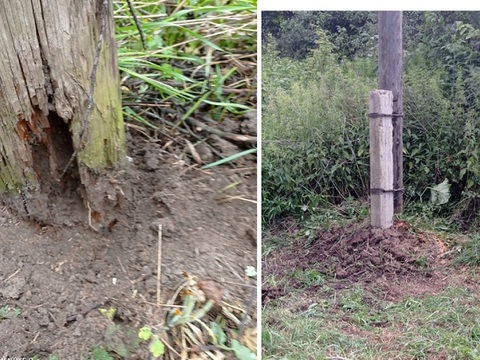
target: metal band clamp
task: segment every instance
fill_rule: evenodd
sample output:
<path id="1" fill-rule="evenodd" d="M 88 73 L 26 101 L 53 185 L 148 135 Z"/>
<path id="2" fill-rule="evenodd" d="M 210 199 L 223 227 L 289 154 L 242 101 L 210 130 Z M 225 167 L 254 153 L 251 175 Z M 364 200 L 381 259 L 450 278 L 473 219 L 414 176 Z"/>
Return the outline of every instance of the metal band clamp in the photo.
<path id="1" fill-rule="evenodd" d="M 374 194 L 391 193 L 396 193 L 403 192 L 404 190 L 404 188 L 394 189 L 387 189 L 375 188 L 371 188 L 370 190 L 370 194 Z"/>
<path id="2" fill-rule="evenodd" d="M 396 113 L 389 114 L 375 113 L 370 113 L 369 116 L 371 118 L 375 118 L 390 117 L 395 118 L 402 117 L 405 116 L 401 113 L 396 114 Z"/>

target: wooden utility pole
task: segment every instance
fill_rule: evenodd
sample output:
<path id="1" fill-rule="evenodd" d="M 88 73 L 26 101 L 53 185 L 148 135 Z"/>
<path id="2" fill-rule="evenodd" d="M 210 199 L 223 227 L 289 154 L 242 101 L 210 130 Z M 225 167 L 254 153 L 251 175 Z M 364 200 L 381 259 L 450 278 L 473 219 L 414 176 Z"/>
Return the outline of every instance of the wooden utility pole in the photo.
<path id="1" fill-rule="evenodd" d="M 394 200 L 394 213 L 401 213 L 403 210 L 403 123 L 403 81 L 402 77 L 403 67 L 403 47 L 402 24 L 402 11 L 387 11 L 385 12 L 379 12 L 379 77 L 378 89 L 391 90 L 393 94 L 393 115 L 392 119 L 393 127 L 393 178 Z"/>
<path id="2" fill-rule="evenodd" d="M 60 223 L 70 223 L 76 214 L 81 214 L 81 221 L 85 220 L 87 212 L 83 205 L 87 205 L 90 212 L 106 218 L 103 214 L 108 202 L 99 189 L 114 189 L 105 174 L 105 170 L 122 166 L 125 162 L 125 131 L 123 121 L 113 21 L 113 8 L 111 0 L 56 0 L 34 1 L 5 1 L 0 8 L 0 130 L 0 204 L 6 205 L 19 215 L 43 224 Z"/>
<path id="3" fill-rule="evenodd" d="M 392 104 L 393 96 L 391 91 L 385 90 L 370 91 L 369 103 L 370 119 L 370 169 L 371 173 L 370 177 L 371 207 L 371 224 L 373 227 L 385 229 L 393 226 L 393 206 L 394 192 L 392 191 L 393 185 L 393 154 L 392 133 L 393 129 L 392 124 Z"/>

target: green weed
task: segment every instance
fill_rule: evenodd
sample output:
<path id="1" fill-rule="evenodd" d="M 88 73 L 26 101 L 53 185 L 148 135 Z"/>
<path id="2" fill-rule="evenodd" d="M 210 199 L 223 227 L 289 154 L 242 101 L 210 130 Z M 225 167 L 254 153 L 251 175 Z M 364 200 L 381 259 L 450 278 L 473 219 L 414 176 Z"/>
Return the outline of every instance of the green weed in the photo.
<path id="1" fill-rule="evenodd" d="M 98 346 L 93 346 L 91 352 L 91 356 L 87 359 L 92 360 L 113 360 L 113 357 L 104 349 Z"/>
<path id="2" fill-rule="evenodd" d="M 467 265 L 471 267 L 476 268 L 480 266 L 480 235 L 477 234 L 472 236 L 465 242 L 461 244 L 461 251 L 459 255 L 456 259 L 456 262 L 460 264 Z"/>
<path id="3" fill-rule="evenodd" d="M 142 44 L 136 24 L 131 16 L 126 2 L 114 1 L 116 25 L 116 38 L 119 45 L 118 54 L 119 67 L 123 75 L 124 102 L 132 104 L 125 106 L 127 117 L 136 112 L 133 104 L 145 102 L 159 104 L 169 102 L 187 109 L 184 115 L 187 117 L 202 106 L 210 107 L 209 113 L 216 119 L 220 120 L 225 112 L 241 113 L 252 108 L 245 105 L 248 101 L 242 101 L 231 92 L 225 92 L 226 87 L 240 89 L 248 86 L 248 79 L 240 79 L 238 65 L 242 59 L 255 60 L 256 48 L 256 0 L 239 1 L 234 3 L 211 1 L 185 2 L 180 6 L 152 1 L 142 3 L 133 1 L 133 5 L 137 11 L 137 19 L 146 39 L 146 48 L 142 49 Z"/>
<path id="4" fill-rule="evenodd" d="M 299 269 L 295 269 L 290 276 L 295 281 L 302 286 L 308 287 L 321 285 L 325 283 L 325 276 L 316 270 L 314 269 L 309 269 L 303 270 Z"/>
<path id="5" fill-rule="evenodd" d="M 14 317 L 16 317 L 20 315 L 21 311 L 20 309 L 16 309 L 11 307 L 7 305 L 0 307 L 0 321 L 6 319 L 10 319 Z"/>
<path id="6" fill-rule="evenodd" d="M 118 61 L 121 78 L 124 117 L 128 120 L 137 122 L 148 129 L 167 134 L 170 138 L 179 132 L 198 141 L 202 140 L 195 129 L 199 126 L 186 125 L 193 119 L 201 118 L 201 125 L 216 126 L 227 117 L 236 119 L 256 107 L 256 0 L 242 0 L 234 2 L 206 0 L 200 1 L 185 1 L 178 4 L 153 1 L 132 1 L 137 21 L 132 17 L 127 2 L 114 0 L 114 13 L 118 51 Z M 256 151 L 251 149 L 206 166 L 212 167 L 223 164 Z"/>

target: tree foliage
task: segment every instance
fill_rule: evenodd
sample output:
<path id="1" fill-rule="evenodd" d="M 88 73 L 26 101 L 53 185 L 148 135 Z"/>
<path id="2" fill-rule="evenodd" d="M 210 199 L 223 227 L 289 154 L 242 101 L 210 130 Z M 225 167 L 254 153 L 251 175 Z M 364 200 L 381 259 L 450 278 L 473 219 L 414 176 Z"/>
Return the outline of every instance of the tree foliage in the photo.
<path id="1" fill-rule="evenodd" d="M 375 46 L 373 41 L 376 39 L 375 28 L 377 16 L 372 12 L 348 12 L 340 11 L 328 12 L 322 11 L 318 12 L 306 11 L 301 12 L 283 11 L 278 12 L 266 11 L 262 13 L 262 34 L 264 42 L 271 36 L 275 40 L 277 48 L 281 55 L 295 59 L 304 59 L 317 47 L 316 43 L 321 37 L 319 30 L 326 34 L 332 45 L 336 48 L 337 54 L 351 58 L 360 53 L 366 54 L 372 51 Z"/>

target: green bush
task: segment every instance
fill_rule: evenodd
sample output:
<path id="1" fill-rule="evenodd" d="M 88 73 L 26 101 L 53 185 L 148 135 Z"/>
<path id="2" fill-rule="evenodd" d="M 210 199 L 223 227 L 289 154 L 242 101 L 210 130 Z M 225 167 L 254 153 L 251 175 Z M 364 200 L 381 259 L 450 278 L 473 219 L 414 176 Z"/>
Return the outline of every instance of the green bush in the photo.
<path id="1" fill-rule="evenodd" d="M 276 56 L 266 49 L 264 57 L 263 97 L 264 97 L 263 121 L 262 202 L 264 210 L 264 219 L 268 221 L 286 212 L 300 214 L 331 202 L 339 202 L 349 197 L 364 197 L 368 191 L 368 91 L 375 88 L 373 76 L 373 69 L 366 60 L 346 61 L 339 65 L 332 51 L 333 48 L 324 37 L 312 55 L 303 62 L 287 61 L 281 60 L 276 64 Z M 290 79 L 282 83 L 278 74 Z"/>

